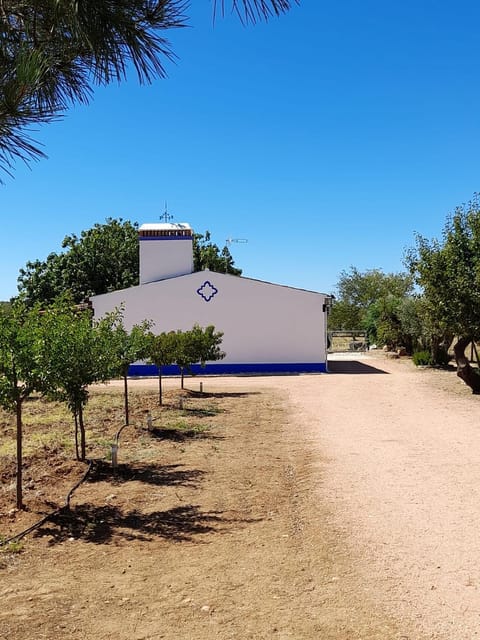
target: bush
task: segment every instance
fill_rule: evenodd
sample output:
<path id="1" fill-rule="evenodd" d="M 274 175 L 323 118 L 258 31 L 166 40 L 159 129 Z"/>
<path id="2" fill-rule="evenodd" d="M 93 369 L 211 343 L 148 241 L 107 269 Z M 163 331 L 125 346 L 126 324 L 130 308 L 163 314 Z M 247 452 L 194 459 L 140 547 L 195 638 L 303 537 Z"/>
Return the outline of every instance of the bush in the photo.
<path id="1" fill-rule="evenodd" d="M 412 357 L 413 361 L 416 366 L 428 366 L 432 364 L 432 360 L 430 351 L 425 350 L 423 351 L 419 351 L 414 353 Z"/>

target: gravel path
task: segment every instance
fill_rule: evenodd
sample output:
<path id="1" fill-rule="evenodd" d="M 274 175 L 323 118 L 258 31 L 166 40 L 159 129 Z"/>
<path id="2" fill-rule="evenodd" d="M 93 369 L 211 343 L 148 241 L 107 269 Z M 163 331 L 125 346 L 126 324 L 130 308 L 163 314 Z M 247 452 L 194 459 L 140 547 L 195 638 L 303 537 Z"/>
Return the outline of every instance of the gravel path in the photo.
<path id="1" fill-rule="evenodd" d="M 363 577 L 363 587 L 399 620 L 405 620 L 407 639 L 420 637 L 465 640 L 480 636 L 480 445 L 479 400 L 462 389 L 456 393 L 434 384 L 434 373 L 415 370 L 410 364 L 366 359 L 359 364 L 359 373 L 339 373 L 348 370 L 346 363 L 336 362 L 331 367 L 340 372 L 329 376 L 297 378 L 289 382 L 291 402 L 303 418 L 306 432 L 321 456 L 319 498 L 328 502 L 336 526 L 343 531 L 356 569 Z M 370 366 L 385 373 L 363 373 Z M 447 374 L 454 387 L 456 381 L 454 374 Z"/>

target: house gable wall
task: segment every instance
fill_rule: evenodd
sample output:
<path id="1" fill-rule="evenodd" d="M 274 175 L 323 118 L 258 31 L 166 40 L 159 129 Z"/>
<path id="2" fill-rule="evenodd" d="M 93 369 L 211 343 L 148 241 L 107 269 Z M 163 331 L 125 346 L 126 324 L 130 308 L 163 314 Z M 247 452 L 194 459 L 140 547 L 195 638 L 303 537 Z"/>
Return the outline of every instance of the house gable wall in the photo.
<path id="1" fill-rule="evenodd" d="M 251 364 L 260 365 L 297 363 L 310 364 L 326 363 L 324 295 L 317 293 L 209 271 L 204 271 L 94 297 L 92 301 L 96 318 L 117 307 L 124 306 L 124 322 L 127 329 L 147 318 L 155 323 L 154 331 L 188 330 L 196 323 L 202 326 L 213 324 L 217 330 L 224 332 L 222 348 L 227 354 L 223 364 Z"/>

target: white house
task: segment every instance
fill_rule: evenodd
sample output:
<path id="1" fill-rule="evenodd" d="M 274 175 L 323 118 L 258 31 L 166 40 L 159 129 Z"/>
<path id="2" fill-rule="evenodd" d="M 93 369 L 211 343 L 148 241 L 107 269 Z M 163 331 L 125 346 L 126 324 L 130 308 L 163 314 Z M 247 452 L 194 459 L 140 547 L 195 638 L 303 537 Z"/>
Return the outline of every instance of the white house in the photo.
<path id="1" fill-rule="evenodd" d="M 134 287 L 92 297 L 91 301 L 96 318 L 122 306 L 124 310 L 124 325 L 128 329 L 146 319 L 154 322 L 154 331 L 189 330 L 196 323 L 201 326 L 214 325 L 216 330 L 224 332 L 222 348 L 226 353 L 225 360 L 207 364 L 204 373 L 236 373 L 325 372 L 327 368 L 326 317 L 330 297 L 324 294 L 243 277 L 209 271 L 193 272 L 193 230 L 185 223 L 156 223 L 142 225 L 139 230 L 140 272 L 140 284 Z M 135 363 L 130 370 L 130 375 L 152 375 L 156 373 L 156 367 Z M 179 372 L 176 368 L 170 370 L 166 368 L 165 373 Z"/>

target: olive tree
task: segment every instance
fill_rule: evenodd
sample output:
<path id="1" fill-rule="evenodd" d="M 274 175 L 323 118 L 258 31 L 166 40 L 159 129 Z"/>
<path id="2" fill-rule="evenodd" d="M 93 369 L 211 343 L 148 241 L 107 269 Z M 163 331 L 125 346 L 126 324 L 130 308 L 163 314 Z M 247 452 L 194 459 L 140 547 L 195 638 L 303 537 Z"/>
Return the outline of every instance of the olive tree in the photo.
<path id="1" fill-rule="evenodd" d="M 480 375 L 471 365 L 465 353 L 467 346 L 472 342 L 480 338 L 480 201 L 477 194 L 469 203 L 458 207 L 447 219 L 441 240 L 435 239 L 429 240 L 419 235 L 416 238 L 416 246 L 407 253 L 406 261 L 417 284 L 422 290 L 428 316 L 438 332 L 456 336 L 454 351 L 457 367 L 457 375 L 472 389 L 473 393 L 480 393 Z"/>

